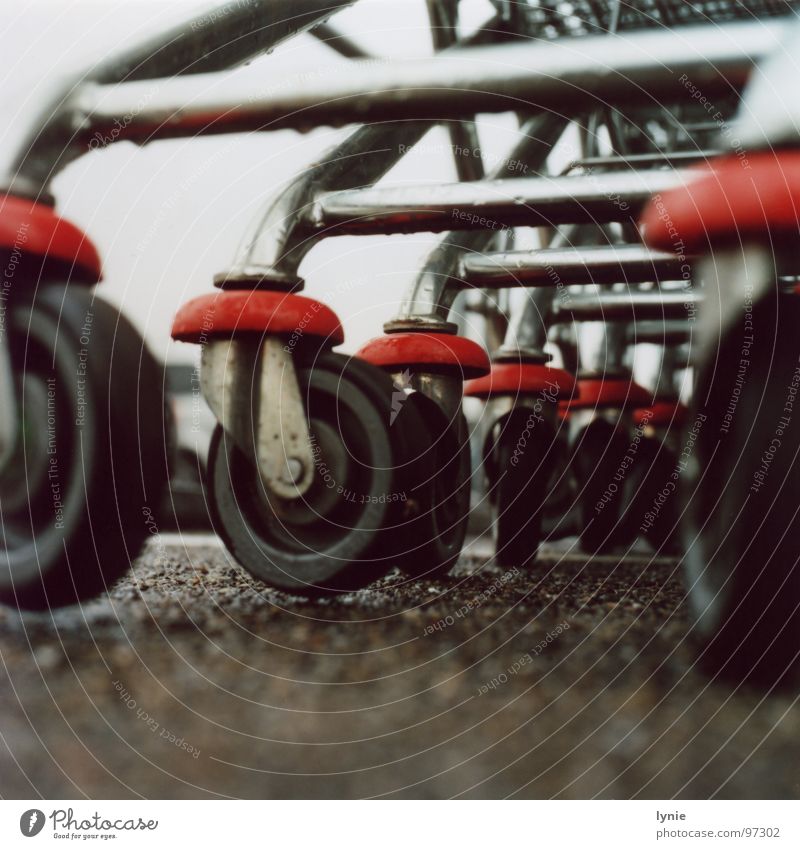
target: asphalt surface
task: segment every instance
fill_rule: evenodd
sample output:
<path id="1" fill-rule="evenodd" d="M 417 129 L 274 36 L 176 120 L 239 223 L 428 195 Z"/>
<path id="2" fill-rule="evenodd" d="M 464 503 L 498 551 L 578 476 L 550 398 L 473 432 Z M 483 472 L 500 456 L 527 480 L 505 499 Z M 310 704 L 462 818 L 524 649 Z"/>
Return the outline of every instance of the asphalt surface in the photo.
<path id="1" fill-rule="evenodd" d="M 0 793 L 4 797 L 176 798 L 397 797 L 671 798 L 743 797 L 794 798 L 800 795 L 800 715 L 792 696 L 737 689 L 709 681 L 694 665 L 677 562 L 638 556 L 595 558 L 550 549 L 529 572 L 504 572 L 491 564 L 487 542 L 474 541 L 449 579 L 406 584 L 397 572 L 361 593 L 317 602 L 270 590 L 242 573 L 213 539 L 161 538 L 152 541 L 131 574 L 102 599 L 49 617 L 0 611 Z"/>

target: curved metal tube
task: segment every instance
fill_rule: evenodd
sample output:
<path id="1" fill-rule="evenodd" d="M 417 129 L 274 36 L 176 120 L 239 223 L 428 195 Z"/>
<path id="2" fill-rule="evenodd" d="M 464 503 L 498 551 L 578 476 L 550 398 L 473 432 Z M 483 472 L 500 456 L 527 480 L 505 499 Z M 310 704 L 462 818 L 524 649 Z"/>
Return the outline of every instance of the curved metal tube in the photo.
<path id="1" fill-rule="evenodd" d="M 230 269 L 215 276 L 215 284 L 228 288 L 253 288 L 262 283 L 301 289 L 303 281 L 298 274 L 299 263 L 325 233 L 320 231 L 311 232 L 305 223 L 311 205 L 320 192 L 373 183 L 385 174 L 432 126 L 426 122 L 404 122 L 364 126 L 355 131 L 343 142 L 333 147 L 315 164 L 297 176 L 282 192 L 270 199 L 253 221 L 241 243 Z"/>
<path id="2" fill-rule="evenodd" d="M 118 86 L 87 86 L 76 104 L 76 128 L 89 135 L 93 130 L 106 132 L 123 118 L 128 118 L 122 138 L 144 140 L 197 134 L 311 127 L 399 119 L 440 121 L 486 111 L 546 111 L 573 112 L 596 108 L 598 103 L 681 102 L 692 98 L 692 88 L 701 89 L 706 97 L 728 94 L 745 84 L 755 62 L 777 47 L 787 25 L 784 19 L 695 27 L 663 32 L 649 31 L 538 43 L 515 43 L 446 51 L 429 59 L 358 61 L 306 79 L 294 74 L 265 83 L 258 80 L 209 75 L 158 82 L 126 82 Z"/>
<path id="3" fill-rule="evenodd" d="M 422 269 L 411 286 L 402 304 L 397 318 L 385 325 L 387 331 L 396 330 L 419 322 L 446 323 L 454 299 L 458 289 L 462 284 L 460 277 L 460 264 L 463 256 L 480 252 L 489 247 L 497 232 L 485 228 L 471 232 L 451 232 L 444 237 L 428 256 Z M 520 129 L 520 141 L 508 156 L 523 163 L 535 174 L 540 171 L 568 124 L 567 118 L 553 113 L 548 113 L 529 119 Z M 500 164 L 493 174 L 501 173 L 504 166 Z"/>
<path id="4" fill-rule="evenodd" d="M 401 121 L 362 126 L 340 143 L 328 150 L 318 162 L 299 174 L 278 194 L 270 198 L 251 223 L 228 270 L 215 276 L 215 284 L 227 288 L 253 288 L 261 284 L 296 289 L 302 288 L 304 282 L 298 273 L 299 264 L 315 244 L 326 235 L 323 227 L 310 227 L 309 222 L 313 217 L 314 204 L 319 196 L 361 186 L 370 186 L 377 181 L 394 165 L 435 125 L 431 121 Z M 490 23 L 470 37 L 467 43 L 478 43 L 491 36 L 494 24 Z"/>
<path id="5" fill-rule="evenodd" d="M 130 48 L 67 80 L 58 79 L 40 99 L 42 106 L 38 112 L 31 112 L 6 133 L 0 152 L 0 186 L 25 195 L 38 195 L 58 171 L 89 150 L 90 137 L 76 137 L 76 111 L 86 91 L 105 85 L 148 85 L 152 79 L 157 87 L 170 85 L 166 78 L 187 77 L 230 69 L 272 49 L 285 40 L 318 24 L 357 0 L 232 0 L 223 4 L 214 4 L 169 29 L 148 37 Z M 136 98 L 101 135 L 116 139 L 122 126 L 135 119 L 148 101 Z"/>

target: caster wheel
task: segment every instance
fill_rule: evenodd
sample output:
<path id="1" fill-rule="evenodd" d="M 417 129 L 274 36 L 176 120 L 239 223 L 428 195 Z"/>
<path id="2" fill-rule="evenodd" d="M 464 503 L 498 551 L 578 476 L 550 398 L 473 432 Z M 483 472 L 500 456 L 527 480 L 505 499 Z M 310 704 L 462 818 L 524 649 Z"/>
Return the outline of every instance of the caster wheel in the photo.
<path id="1" fill-rule="evenodd" d="M 554 431 L 547 422 L 537 422 L 530 427 L 531 409 L 517 408 L 499 423 L 497 436 L 491 450 L 490 466 L 496 502 L 495 541 L 495 557 L 497 564 L 503 568 L 528 565 L 535 559 L 542 539 L 544 506 L 547 498 L 557 456 Z"/>
<path id="2" fill-rule="evenodd" d="M 565 434 L 565 429 L 562 424 L 559 429 L 553 447 L 555 454 L 554 462 L 555 470 L 550 481 L 550 489 L 544 505 L 544 515 L 542 525 L 542 539 L 556 540 L 580 534 L 580 510 L 570 463 L 569 442 Z"/>
<path id="3" fill-rule="evenodd" d="M 672 449 L 658 439 L 650 436 L 643 436 L 638 446 L 636 460 L 626 481 L 626 497 L 627 507 L 625 519 L 629 524 L 631 537 L 640 536 L 648 541 L 658 554 L 677 556 L 680 552 L 679 526 L 680 514 L 680 500 L 676 493 L 678 483 L 676 479 L 677 458 Z"/>
<path id="4" fill-rule="evenodd" d="M 316 473 L 311 488 L 298 499 L 282 500 L 267 492 L 252 461 L 241 452 L 219 426 L 215 431 L 209 451 L 208 476 L 213 525 L 237 561 L 256 577 L 277 588 L 308 594 L 338 593 L 368 585 L 394 566 L 411 498 L 407 474 L 410 466 L 402 432 L 390 428 L 392 384 L 389 376 L 371 365 L 327 352 L 308 365 L 298 364 L 297 374 L 306 405 L 310 431 L 313 439 Z"/>
<path id="5" fill-rule="evenodd" d="M 765 686 L 796 680 L 800 639 L 800 513 L 800 374 L 797 329 L 800 324 L 800 299 L 795 295 L 772 293 L 753 307 L 753 329 L 743 330 L 740 324 L 724 333 L 718 351 L 701 370 L 688 423 L 698 437 L 685 473 L 687 502 L 682 527 L 685 575 L 695 634 L 700 640 L 700 661 L 709 672 L 737 681 L 747 680 Z M 744 377 L 740 374 L 744 336 L 753 340 Z"/>
<path id="6" fill-rule="evenodd" d="M 627 429 L 598 418 L 586 426 L 576 439 L 572 461 L 572 471 L 577 483 L 581 525 L 580 538 L 581 547 L 588 553 L 601 554 L 631 543 L 635 537 L 635 533 L 624 519 L 626 504 L 624 481 L 616 481 L 631 443 Z"/>
<path id="7" fill-rule="evenodd" d="M 469 516 L 471 488 L 471 461 L 467 422 L 461 412 L 450 422 L 436 402 L 420 393 L 412 393 L 403 406 L 392 429 L 401 428 L 408 434 L 413 479 L 411 486 L 412 497 L 409 521 L 404 531 L 405 545 L 399 556 L 398 566 L 411 577 L 434 579 L 448 574 L 456 564 L 464 544 Z"/>
<path id="8" fill-rule="evenodd" d="M 0 474 L 0 601 L 26 609 L 42 610 L 76 603 L 100 593 L 126 571 L 148 532 L 148 511 L 158 505 L 167 476 L 164 436 L 163 374 L 135 329 L 115 310 L 82 288 L 41 286 L 32 302 L 14 302 L 9 312 L 9 342 L 19 408 L 19 431 L 14 455 Z"/>

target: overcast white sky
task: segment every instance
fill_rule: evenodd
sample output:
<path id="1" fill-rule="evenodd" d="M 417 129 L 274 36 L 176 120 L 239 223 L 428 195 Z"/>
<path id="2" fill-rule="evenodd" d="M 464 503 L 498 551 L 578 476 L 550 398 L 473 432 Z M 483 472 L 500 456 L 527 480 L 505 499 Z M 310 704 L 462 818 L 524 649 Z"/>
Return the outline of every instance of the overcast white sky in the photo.
<path id="1" fill-rule="evenodd" d="M 60 174 L 54 186 L 60 212 L 83 227 L 97 243 L 105 260 L 106 279 L 101 285 L 102 295 L 120 305 L 145 334 L 153 350 L 162 356 L 167 352 L 170 322 L 180 303 L 197 294 L 212 290 L 212 274 L 227 267 L 246 225 L 263 201 L 335 140 L 340 131 L 322 129 L 303 136 L 292 131 L 158 142 L 140 149 L 126 142 L 84 157 Z M 0 68 L 0 108 L 6 120 L 35 103 L 40 81 L 79 67 L 193 10 L 215 5 L 194 0 L 71 0 L 30 0 L 4 12 L 0 24 L 4 57 Z M 301 269 L 308 282 L 307 292 L 327 301 L 339 311 L 347 330 L 349 351 L 380 331 L 382 322 L 396 312 L 400 296 L 436 237 L 426 236 L 338 238 L 321 243 L 308 255 Z M 363 0 L 335 20 L 379 56 L 425 54 L 431 49 L 423 0 Z M 436 130 L 394 171 L 392 180 L 451 180 L 455 176 L 444 131 Z M 342 60 L 310 36 L 301 36 L 254 64 L 253 73 L 265 74 L 309 68 Z M 514 142 L 514 122 L 507 116 L 492 116 L 481 121 L 482 143 L 486 150 L 499 152 Z M 173 345 L 172 357 L 191 361 L 193 348 Z M 486 17 L 486 2 L 474 0 L 475 19 Z"/>

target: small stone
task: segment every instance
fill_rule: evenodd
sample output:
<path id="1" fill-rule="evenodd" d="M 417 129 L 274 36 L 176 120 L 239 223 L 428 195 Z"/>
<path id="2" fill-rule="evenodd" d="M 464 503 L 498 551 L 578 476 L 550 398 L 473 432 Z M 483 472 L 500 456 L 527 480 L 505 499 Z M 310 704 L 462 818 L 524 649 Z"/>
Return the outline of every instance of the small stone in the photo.
<path id="1" fill-rule="evenodd" d="M 51 671 L 57 668 L 61 663 L 63 656 L 61 650 L 51 645 L 43 645 L 34 650 L 33 656 L 37 667 L 43 672 Z"/>
<path id="2" fill-rule="evenodd" d="M 107 659 L 114 667 L 121 668 L 129 666 L 135 660 L 135 653 L 131 647 L 126 645 L 116 645 L 111 648 L 107 655 Z"/>

